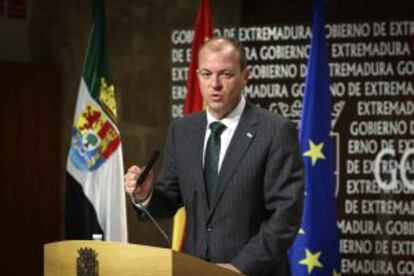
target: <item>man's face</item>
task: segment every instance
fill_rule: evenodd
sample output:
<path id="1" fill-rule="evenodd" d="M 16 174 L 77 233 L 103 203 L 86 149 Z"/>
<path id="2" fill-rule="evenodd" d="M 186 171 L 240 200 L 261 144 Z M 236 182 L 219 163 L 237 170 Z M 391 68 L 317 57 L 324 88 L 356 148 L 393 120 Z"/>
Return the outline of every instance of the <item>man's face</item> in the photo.
<path id="1" fill-rule="evenodd" d="M 239 61 L 239 57 L 238 53 L 231 44 L 226 44 L 218 49 L 211 49 L 208 45 L 199 52 L 199 66 L 197 71 L 202 95 L 207 104 L 210 112 L 215 118 L 220 119 L 226 115 L 236 107 L 240 100 L 242 91 L 247 82 L 247 69 L 241 71 Z"/>

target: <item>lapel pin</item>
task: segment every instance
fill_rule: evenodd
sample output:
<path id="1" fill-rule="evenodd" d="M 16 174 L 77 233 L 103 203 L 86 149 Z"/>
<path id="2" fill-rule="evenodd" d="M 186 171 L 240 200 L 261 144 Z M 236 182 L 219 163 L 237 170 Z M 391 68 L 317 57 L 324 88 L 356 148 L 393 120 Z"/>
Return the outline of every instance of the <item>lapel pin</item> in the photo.
<path id="1" fill-rule="evenodd" d="M 248 136 L 246 137 L 252 138 L 254 136 L 252 134 L 248 132 L 246 135 Z"/>

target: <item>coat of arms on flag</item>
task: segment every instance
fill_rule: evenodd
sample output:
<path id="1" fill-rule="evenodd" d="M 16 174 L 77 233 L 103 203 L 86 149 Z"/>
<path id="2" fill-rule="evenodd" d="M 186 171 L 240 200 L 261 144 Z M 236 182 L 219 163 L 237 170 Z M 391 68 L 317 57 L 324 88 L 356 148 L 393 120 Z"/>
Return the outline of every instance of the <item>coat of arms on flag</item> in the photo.
<path id="1" fill-rule="evenodd" d="M 118 133 L 100 109 L 91 101 L 85 105 L 79 116 L 76 120 L 72 130 L 72 146 L 70 152 L 70 159 L 76 168 L 83 171 L 90 170 L 96 170 L 99 166 L 105 162 L 116 149 L 120 142 L 120 138 Z"/>

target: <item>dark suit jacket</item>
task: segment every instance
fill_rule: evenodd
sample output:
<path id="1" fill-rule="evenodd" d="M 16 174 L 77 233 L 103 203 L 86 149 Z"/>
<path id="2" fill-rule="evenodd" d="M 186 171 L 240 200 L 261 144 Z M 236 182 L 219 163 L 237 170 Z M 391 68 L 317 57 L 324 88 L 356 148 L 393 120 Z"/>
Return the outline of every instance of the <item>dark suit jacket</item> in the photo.
<path id="1" fill-rule="evenodd" d="M 231 263 L 247 275 L 290 275 L 287 252 L 297 232 L 301 222 L 303 197 L 303 170 L 296 129 L 292 123 L 278 115 L 264 110 L 247 103 L 222 164 L 217 185 L 212 199 L 211 206 L 207 204 L 202 162 L 203 146 L 207 123 L 206 113 L 202 112 L 176 120 L 170 127 L 165 153 L 163 170 L 156 184 L 148 209 L 154 216 L 161 217 L 172 216 L 178 208 L 184 205 L 187 213 L 187 220 L 184 247 L 184 252 L 214 262 Z"/>

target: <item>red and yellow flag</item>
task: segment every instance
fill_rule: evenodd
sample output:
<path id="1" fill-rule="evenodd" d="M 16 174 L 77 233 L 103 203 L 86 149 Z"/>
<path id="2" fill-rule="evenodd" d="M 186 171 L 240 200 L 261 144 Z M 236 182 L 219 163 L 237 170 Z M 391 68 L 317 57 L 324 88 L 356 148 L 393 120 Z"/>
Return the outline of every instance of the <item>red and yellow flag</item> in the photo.
<path id="1" fill-rule="evenodd" d="M 191 58 L 189 66 L 189 70 L 187 84 L 187 91 L 184 109 L 184 114 L 188 114 L 199 111 L 203 109 L 203 100 L 202 98 L 196 71 L 198 67 L 198 52 L 204 41 L 210 38 L 213 32 L 212 23 L 212 19 L 208 0 L 201 0 L 201 3 L 195 23 L 193 41 L 191 51 Z M 172 243 L 172 249 L 178 251 L 182 251 L 184 236 L 186 217 L 184 208 L 180 208 L 175 215 L 174 220 Z"/>
<path id="2" fill-rule="evenodd" d="M 191 51 L 191 58 L 189 66 L 189 70 L 187 84 L 187 92 L 185 102 L 184 110 L 184 114 L 188 114 L 199 111 L 203 109 L 203 100 L 202 98 L 196 71 L 198 67 L 198 52 L 203 43 L 212 36 L 212 22 L 210 9 L 208 0 L 201 0 L 201 4 L 196 20 L 194 28 L 194 34 L 192 46 Z"/>

